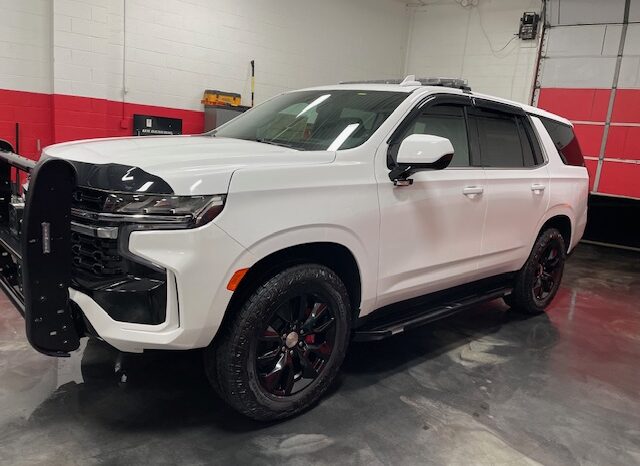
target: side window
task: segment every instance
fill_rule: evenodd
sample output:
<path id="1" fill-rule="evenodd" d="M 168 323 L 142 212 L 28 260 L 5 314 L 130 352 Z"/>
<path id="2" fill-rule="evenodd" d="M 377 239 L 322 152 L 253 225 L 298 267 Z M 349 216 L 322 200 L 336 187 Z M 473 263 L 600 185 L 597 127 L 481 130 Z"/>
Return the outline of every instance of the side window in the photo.
<path id="1" fill-rule="evenodd" d="M 436 105 L 427 109 L 413 121 L 403 134 L 400 141 L 412 134 L 425 134 L 434 135 L 446 138 L 450 140 L 454 149 L 454 156 L 449 166 L 452 167 L 466 167 L 470 166 L 469 147 L 466 124 L 464 114 L 464 107 L 455 105 Z"/>
<path id="2" fill-rule="evenodd" d="M 554 143 L 563 161 L 567 165 L 580 166 L 584 166 L 584 158 L 572 127 L 557 121 L 542 117 L 539 117 Z"/>
<path id="3" fill-rule="evenodd" d="M 516 168 L 525 166 L 525 155 L 521 138 L 522 128 L 516 116 L 504 113 L 475 110 L 472 118 L 476 123 L 483 167 Z M 530 153 L 526 156 L 532 160 L 534 156 Z M 529 153 L 531 148 L 529 144 Z"/>
<path id="4" fill-rule="evenodd" d="M 530 140 L 523 122 L 522 118 L 517 118 L 518 129 L 520 138 L 523 155 L 523 162 L 525 167 L 531 167 L 537 165 L 536 160 L 536 156 L 533 151 L 532 147 L 532 143 Z"/>
<path id="5" fill-rule="evenodd" d="M 531 167 L 542 164 L 544 161 L 541 150 L 533 132 L 530 122 L 526 117 L 497 111 L 489 111 L 476 108 L 470 112 L 470 120 L 477 129 L 478 138 L 483 166 L 498 168 L 510 168 Z"/>

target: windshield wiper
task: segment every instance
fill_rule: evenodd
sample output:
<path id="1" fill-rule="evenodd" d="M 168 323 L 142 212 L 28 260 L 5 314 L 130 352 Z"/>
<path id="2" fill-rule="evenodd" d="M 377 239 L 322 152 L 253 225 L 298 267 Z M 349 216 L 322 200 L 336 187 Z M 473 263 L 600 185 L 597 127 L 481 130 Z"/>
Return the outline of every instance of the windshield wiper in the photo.
<path id="1" fill-rule="evenodd" d="M 268 144 L 285 147 L 289 148 L 293 148 L 293 146 L 289 144 L 272 140 L 261 138 L 256 138 L 254 141 L 256 142 Z"/>

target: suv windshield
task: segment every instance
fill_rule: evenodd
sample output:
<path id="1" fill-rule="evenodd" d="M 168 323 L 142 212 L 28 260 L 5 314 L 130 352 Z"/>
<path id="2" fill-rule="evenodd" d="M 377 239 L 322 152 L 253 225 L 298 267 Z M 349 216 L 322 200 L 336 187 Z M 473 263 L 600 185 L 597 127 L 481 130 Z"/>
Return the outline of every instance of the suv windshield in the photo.
<path id="1" fill-rule="evenodd" d="M 209 134 L 214 136 L 250 140 L 289 147 L 300 150 L 333 150 L 353 148 L 365 142 L 409 94 L 402 92 L 347 90 L 324 90 L 320 91 L 302 91 L 287 93 L 274 98 L 241 115 Z"/>

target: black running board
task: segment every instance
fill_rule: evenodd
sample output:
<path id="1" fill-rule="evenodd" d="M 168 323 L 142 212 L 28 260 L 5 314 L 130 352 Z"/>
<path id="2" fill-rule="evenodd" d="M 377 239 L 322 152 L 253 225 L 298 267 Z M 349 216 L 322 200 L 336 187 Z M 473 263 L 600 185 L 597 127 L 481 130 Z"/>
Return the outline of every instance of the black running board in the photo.
<path id="1" fill-rule="evenodd" d="M 493 288 L 478 294 L 464 296 L 459 299 L 452 299 L 433 302 L 428 305 L 420 304 L 409 305 L 405 310 L 389 313 L 385 319 L 376 318 L 365 321 L 361 326 L 357 327 L 354 333 L 354 341 L 375 341 L 384 339 L 408 330 L 451 315 L 479 304 L 511 294 L 512 288 L 510 284 Z"/>

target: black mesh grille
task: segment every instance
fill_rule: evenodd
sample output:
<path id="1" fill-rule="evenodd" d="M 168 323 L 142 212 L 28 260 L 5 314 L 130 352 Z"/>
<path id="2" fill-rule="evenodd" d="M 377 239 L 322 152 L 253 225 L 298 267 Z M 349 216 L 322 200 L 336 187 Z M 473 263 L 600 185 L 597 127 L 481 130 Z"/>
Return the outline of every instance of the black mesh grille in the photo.
<path id="1" fill-rule="evenodd" d="M 108 196 L 107 192 L 88 188 L 78 187 L 73 191 L 72 202 L 72 207 L 74 208 L 98 212 L 102 211 Z"/>
<path id="2" fill-rule="evenodd" d="M 124 276 L 126 272 L 125 262 L 122 257 L 118 252 L 117 240 L 113 239 L 96 238 L 73 232 L 71 237 L 73 266 L 74 272 L 84 273 L 88 273 L 97 278 L 114 278 L 120 276 Z"/>
<path id="3" fill-rule="evenodd" d="M 125 248 L 121 250 L 120 239 L 104 238 L 96 237 L 100 230 L 123 235 L 123 230 L 120 224 L 92 215 L 85 215 L 86 211 L 99 213 L 109 209 L 105 202 L 114 195 L 101 190 L 77 186 L 73 192 L 71 206 L 80 211 L 75 216 L 72 209 L 72 220 L 75 224 L 71 237 L 72 287 L 90 296 L 115 321 L 156 325 L 164 321 L 166 316 L 167 280 L 166 271 L 145 263 L 143 259 L 138 260 L 128 255 Z"/>

